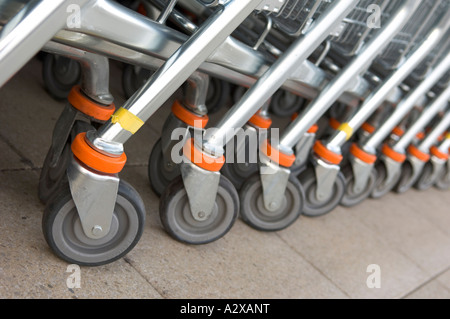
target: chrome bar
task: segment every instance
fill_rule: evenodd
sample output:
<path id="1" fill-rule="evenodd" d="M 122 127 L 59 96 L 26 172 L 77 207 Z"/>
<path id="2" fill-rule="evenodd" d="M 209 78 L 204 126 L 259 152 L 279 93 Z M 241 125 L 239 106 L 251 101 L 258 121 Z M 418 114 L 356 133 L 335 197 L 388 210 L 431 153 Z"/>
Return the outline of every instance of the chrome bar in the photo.
<path id="1" fill-rule="evenodd" d="M 202 25 L 193 36 L 188 39 L 165 63 L 148 81 L 145 85 L 132 96 L 122 107 L 145 122 L 186 80 L 211 54 L 230 34 L 261 2 L 261 0 L 247 0 L 245 1 L 232 1 L 224 5 L 222 9 L 217 11 L 206 21 Z M 113 123 L 109 121 L 98 130 L 98 138 L 115 143 L 124 143 L 133 135 L 128 131 L 124 130 L 119 123 Z"/>
<path id="2" fill-rule="evenodd" d="M 431 146 L 432 146 L 437 142 L 439 137 L 449 128 L 450 124 L 450 111 L 447 111 L 447 112 L 444 116 L 439 122 L 433 129 L 431 132 L 427 133 L 426 138 L 425 136 L 424 140 L 419 143 L 418 148 L 421 152 L 428 153 L 430 150 Z"/>
<path id="3" fill-rule="evenodd" d="M 439 151 L 443 152 L 448 154 L 450 151 L 450 133 L 447 133 L 444 139 L 438 146 Z M 450 130 L 450 127 L 449 128 Z"/>
<path id="4" fill-rule="evenodd" d="M 426 108 L 421 115 L 412 125 L 405 133 L 393 146 L 394 150 L 401 153 L 405 151 L 405 150 L 413 140 L 418 133 L 426 126 L 437 113 L 446 107 L 450 98 L 450 85 Z"/>
<path id="5" fill-rule="evenodd" d="M 65 26 L 67 20 L 70 15 L 67 11 L 69 4 L 65 0 L 42 1 L 31 1 L 4 26 L 0 32 L 0 87 L 7 81 L 27 62 L 61 29 Z M 70 5 L 76 5 L 80 7 L 85 4 L 89 0 L 76 0 L 70 1 Z"/>
<path id="6" fill-rule="evenodd" d="M 356 5 L 358 1 L 351 0 L 336 1 L 321 15 L 310 29 L 304 35 L 299 37 L 286 51 L 258 80 L 217 124 L 216 129 L 205 135 L 206 144 L 203 146 L 213 152 L 220 151 L 227 142 L 232 138 L 233 134 L 230 134 L 234 129 L 242 127 L 257 111 L 281 86 L 299 66 L 326 38 L 330 33 L 341 21 Z"/>
<path id="7" fill-rule="evenodd" d="M 84 93 L 92 99 L 102 104 L 107 105 L 111 104 L 113 101 L 113 97 L 109 90 L 109 60 L 105 57 L 68 46 L 50 41 L 41 49 L 44 51 L 49 53 L 67 57 L 75 60 L 79 62 L 82 69 L 81 76 L 81 88 Z"/>
<path id="8" fill-rule="evenodd" d="M 362 147 L 368 153 L 375 154 L 377 148 L 385 139 L 391 133 L 394 128 L 407 114 L 424 95 L 440 80 L 450 67 L 450 54 L 447 54 L 444 59 L 437 63 L 433 69 L 417 87 L 417 88 L 409 93 L 396 107 L 393 113 L 389 117 L 367 140 Z"/>
<path id="9" fill-rule="evenodd" d="M 348 83 L 351 83 L 355 77 L 367 69 L 370 63 L 389 42 L 402 28 L 413 14 L 419 5 L 421 1 L 413 0 L 409 0 L 391 17 L 387 25 L 376 34 L 358 53 L 322 91 L 297 118 L 294 122 L 290 124 L 281 137 L 280 144 L 284 146 L 292 149 L 308 129 L 317 122 L 320 118 L 348 87 Z"/>
<path id="10" fill-rule="evenodd" d="M 401 84 L 407 77 L 432 50 L 440 41 L 450 25 L 450 12 L 448 12 L 432 30 L 422 42 L 407 58 L 401 66 L 390 75 L 366 100 L 354 115 L 347 121 L 346 121 L 349 127 L 356 131 L 385 100 L 387 96 L 391 93 L 394 88 Z M 329 149 L 332 150 L 341 147 L 348 139 L 347 132 L 340 131 L 336 131 L 326 144 Z"/>

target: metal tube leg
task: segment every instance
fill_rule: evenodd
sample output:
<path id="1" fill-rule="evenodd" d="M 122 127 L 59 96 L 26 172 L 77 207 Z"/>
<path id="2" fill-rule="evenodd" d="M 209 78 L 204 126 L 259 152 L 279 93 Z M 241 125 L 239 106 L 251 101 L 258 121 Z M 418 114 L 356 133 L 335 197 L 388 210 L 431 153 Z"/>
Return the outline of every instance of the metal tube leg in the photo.
<path id="1" fill-rule="evenodd" d="M 407 159 L 411 165 L 412 171 L 408 178 L 403 178 L 397 187 L 397 191 L 404 192 L 410 188 L 419 178 L 425 166 L 431 158 L 430 154 L 431 146 L 436 143 L 438 139 L 446 130 L 450 125 L 450 112 L 447 113 L 432 130 L 423 141 L 421 141 L 417 147 L 413 145 L 410 146 Z M 436 170 L 439 171 L 445 162 L 434 159 L 431 164 L 435 171 L 432 175 L 436 175 Z"/>
<path id="2" fill-rule="evenodd" d="M 228 141 L 229 138 L 233 136 L 229 131 L 243 126 L 270 97 L 274 94 L 296 69 L 330 33 L 333 29 L 351 10 L 356 5 L 357 1 L 336 1 L 320 17 L 308 32 L 304 36 L 300 36 L 289 48 L 259 79 L 244 95 L 241 99 L 226 115 L 217 125 L 217 129 L 212 133 L 205 136 L 206 143 L 204 147 L 212 152 L 219 152 Z"/>
<path id="3" fill-rule="evenodd" d="M 357 75 L 365 71 L 374 58 L 377 56 L 388 43 L 402 28 L 413 14 L 419 5 L 419 1 L 406 1 L 404 5 L 390 19 L 388 24 L 375 35 L 367 45 L 363 46 L 358 54 L 347 65 L 322 91 L 284 132 L 279 143 L 287 148 L 293 148 L 301 137 L 328 109 L 343 93 L 349 86 Z"/>
<path id="4" fill-rule="evenodd" d="M 439 177 L 443 172 L 447 161 L 449 157 L 450 137 L 448 133 L 444 135 L 443 141 L 434 145 L 437 140 L 442 136 L 450 126 L 450 111 L 447 112 L 436 127 L 426 137 L 419 145 L 417 148 L 426 154 L 430 153 L 430 160 L 420 172 L 412 181 L 417 189 L 424 190 L 435 184 Z"/>
<path id="5" fill-rule="evenodd" d="M 224 6 L 222 12 L 217 12 L 210 17 L 186 43 L 181 46 L 149 80 L 146 84 L 129 99 L 122 107 L 126 113 L 140 119 L 140 123 L 145 122 L 187 79 L 208 57 L 226 38 L 257 6 L 262 0 L 246 0 L 244 1 L 232 1 Z M 98 131 L 98 138 L 104 139 L 113 142 L 124 143 L 134 134 L 123 128 L 119 122 L 114 122 L 110 121 Z"/>
<path id="6" fill-rule="evenodd" d="M 398 86 L 419 64 L 432 50 L 439 42 L 445 34 L 450 25 L 450 13 L 447 13 L 442 19 L 436 27 L 432 29 L 420 46 L 415 49 L 414 51 L 401 66 L 388 77 L 383 84 L 376 89 L 368 98 L 358 110 L 358 112 L 349 119 L 346 124 L 345 129 L 337 131 L 326 143 L 327 147 L 331 150 L 339 149 L 351 136 L 353 131 L 356 131 L 364 122 L 383 102 L 390 93 L 394 87 Z"/>
<path id="7" fill-rule="evenodd" d="M 406 153 L 406 149 L 410 144 L 418 133 L 430 122 L 437 113 L 447 106 L 448 100 L 450 97 L 450 87 L 448 87 L 424 110 L 420 116 L 397 142 L 391 147 L 385 145 L 382 150 L 383 155 L 380 158 L 386 169 L 386 175 L 382 184 L 377 192 L 381 195 L 394 188 L 401 176 L 402 165 L 405 161 L 407 157 Z M 420 169 L 424 162 L 413 156 L 409 156 L 409 162 L 413 165 L 412 169 Z M 407 188 L 403 187 L 412 175 L 412 171 L 410 176 L 405 175 L 404 180 L 399 182 L 396 189 L 399 193 Z"/>
<path id="8" fill-rule="evenodd" d="M 68 6 L 67 1 L 62 0 L 46 1 L 40 1 L 36 0 L 30 2 L 10 21 L 4 26 L 0 33 L 0 68 L 2 71 L 0 74 L 0 88 L 11 77 L 28 61 L 66 24 L 68 17 L 71 12 L 67 12 Z M 69 3 L 74 5 L 83 6 L 89 0 L 74 0 Z"/>
<path id="9" fill-rule="evenodd" d="M 203 149 L 212 154 L 218 154 L 223 153 L 223 148 L 234 135 L 234 130 L 243 126 L 258 110 L 281 86 L 296 70 L 301 63 L 308 57 L 319 44 L 323 42 L 330 33 L 336 26 L 355 6 L 358 1 L 341 1 L 333 3 L 304 36 L 300 36 L 289 48 L 258 80 L 233 107 L 217 125 L 217 129 L 205 135 Z M 282 201 L 290 173 L 288 169 L 279 167 L 278 164 L 270 163 L 269 158 L 262 156 L 260 168 L 264 202 L 265 207 L 270 211 L 277 210 Z M 292 150 L 285 151 L 281 150 L 282 153 L 293 153 Z"/>
<path id="10" fill-rule="evenodd" d="M 422 114 L 397 142 L 392 147 L 396 152 L 404 153 L 409 144 L 413 141 L 414 137 L 424 128 L 426 124 L 430 122 L 435 115 L 445 107 L 447 106 L 448 100 L 450 97 L 450 85 L 422 112 Z"/>
<path id="11" fill-rule="evenodd" d="M 442 61 L 437 64 L 427 76 L 419 85 L 416 89 L 409 93 L 397 106 L 394 111 L 384 123 L 370 136 L 366 142 L 361 145 L 362 149 L 369 153 L 374 154 L 379 146 L 392 131 L 395 127 L 407 114 L 415 105 L 441 78 L 450 67 L 450 54 L 447 54 Z"/>

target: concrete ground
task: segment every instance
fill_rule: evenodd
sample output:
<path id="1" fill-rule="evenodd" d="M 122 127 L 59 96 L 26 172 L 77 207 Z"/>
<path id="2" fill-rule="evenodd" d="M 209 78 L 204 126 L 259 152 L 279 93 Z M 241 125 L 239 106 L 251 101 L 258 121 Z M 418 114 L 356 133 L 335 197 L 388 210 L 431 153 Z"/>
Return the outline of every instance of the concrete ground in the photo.
<path id="1" fill-rule="evenodd" d="M 67 263 L 57 258 L 47 246 L 41 230 L 41 218 L 44 208 L 37 196 L 39 174 L 50 143 L 52 130 L 65 102 L 54 101 L 44 90 L 41 74 L 41 62 L 34 58 L 0 90 L 0 298 L 450 298 L 450 193 L 432 189 L 425 192 L 409 191 L 404 195 L 389 194 L 381 200 L 368 200 L 353 209 L 338 208 L 328 215 L 318 218 L 301 217 L 294 225 L 280 232 L 268 233 L 256 231 L 239 220 L 227 235 L 214 243 L 202 246 L 191 246 L 179 243 L 167 235 L 161 224 L 158 211 L 159 199 L 151 190 L 147 176 L 148 157 L 168 111 L 166 107 L 155 115 L 126 145 L 128 162 L 121 176 L 138 190 L 146 205 L 147 219 L 143 235 L 137 246 L 125 257 L 109 265 L 91 268 L 81 267 L 81 288 L 69 288 L 66 281 L 70 275 Z M 111 73 L 111 90 L 116 98 L 116 106 L 123 102 L 119 66 L 113 63 Z M 369 265 L 378 265 L 380 288 L 369 288 L 367 283 L 377 273 Z"/>

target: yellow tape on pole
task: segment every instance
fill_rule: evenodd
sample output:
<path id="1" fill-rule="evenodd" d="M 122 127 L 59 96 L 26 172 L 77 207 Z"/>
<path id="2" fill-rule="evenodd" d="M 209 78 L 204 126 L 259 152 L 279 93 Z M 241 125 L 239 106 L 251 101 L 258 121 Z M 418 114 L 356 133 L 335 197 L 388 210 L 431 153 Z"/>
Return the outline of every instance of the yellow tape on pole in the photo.
<path id="1" fill-rule="evenodd" d="M 129 111 L 123 108 L 119 108 L 112 116 L 111 118 L 111 122 L 115 124 L 118 123 L 120 124 L 122 128 L 134 134 L 137 132 L 144 123 L 144 121 L 143 121 L 135 115 Z"/>
<path id="2" fill-rule="evenodd" d="M 346 133 L 347 137 L 346 139 L 347 141 L 352 137 L 353 133 L 353 128 L 347 123 L 342 123 L 338 128 L 338 130 L 343 132 Z"/>

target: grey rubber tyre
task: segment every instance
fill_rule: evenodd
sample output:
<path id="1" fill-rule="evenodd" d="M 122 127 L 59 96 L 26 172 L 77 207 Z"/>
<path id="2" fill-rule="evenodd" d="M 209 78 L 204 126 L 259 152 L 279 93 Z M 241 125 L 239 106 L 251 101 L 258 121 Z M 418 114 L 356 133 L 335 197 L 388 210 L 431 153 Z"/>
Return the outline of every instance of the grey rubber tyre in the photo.
<path id="1" fill-rule="evenodd" d="M 230 180 L 236 189 L 239 190 L 243 187 L 242 186 L 247 179 L 259 170 L 259 167 L 257 163 L 225 163 L 221 170 L 221 173 Z"/>
<path id="2" fill-rule="evenodd" d="M 345 179 L 342 173 L 340 171 L 338 174 L 331 193 L 329 197 L 322 200 L 318 200 L 316 196 L 316 177 L 314 169 L 312 167 L 308 167 L 307 169 L 300 174 L 298 178 L 300 182 L 303 187 L 305 194 L 305 202 L 303 212 L 304 215 L 311 217 L 316 217 L 324 215 L 330 212 L 339 205 L 345 192 Z"/>
<path id="3" fill-rule="evenodd" d="M 435 187 L 441 190 L 448 190 L 450 187 L 450 178 L 448 174 L 448 171 L 450 168 L 447 163 L 444 170 L 442 176 L 441 174 L 435 184 Z"/>
<path id="4" fill-rule="evenodd" d="M 429 189 L 434 185 L 436 181 L 431 179 L 431 178 L 433 174 L 433 167 L 431 163 L 427 162 L 423 168 L 423 169 L 418 179 L 414 185 L 414 188 L 420 191 L 424 191 Z"/>
<path id="5" fill-rule="evenodd" d="M 398 183 L 395 185 L 394 190 L 395 192 L 400 194 L 404 193 L 410 189 L 413 185 L 414 184 L 412 181 L 413 169 L 411 164 L 407 159 L 403 164 L 402 166 L 401 173 Z"/>
<path id="6" fill-rule="evenodd" d="M 128 100 L 137 90 L 141 88 L 154 72 L 143 68 L 132 65 L 126 65 L 123 70 L 122 77 L 122 85 L 125 96 Z"/>
<path id="7" fill-rule="evenodd" d="M 160 201 L 160 215 L 161 221 L 165 229 L 171 237 L 181 242 L 197 245 L 210 243 L 222 237 L 231 229 L 235 222 L 239 212 L 239 197 L 232 183 L 226 177 L 221 176 L 215 203 L 211 216 L 206 221 L 198 221 L 194 219 L 191 212 L 187 195 L 181 176 L 178 176 L 166 189 L 162 195 Z"/>
<path id="8" fill-rule="evenodd" d="M 382 161 L 378 161 L 375 167 L 377 174 L 376 182 L 370 195 L 371 197 L 372 198 L 377 199 L 382 197 L 391 191 L 399 181 L 401 174 L 398 174 L 389 184 L 385 185 L 384 182 L 386 180 L 387 174 L 385 165 Z"/>
<path id="9" fill-rule="evenodd" d="M 375 185 L 377 177 L 377 171 L 373 168 L 369 177 L 368 182 L 362 190 L 358 192 L 354 192 L 354 178 L 353 171 L 351 167 L 352 166 L 348 166 L 342 170 L 342 172 L 346 181 L 346 188 L 345 193 L 342 199 L 340 204 L 345 207 L 352 207 L 362 202 L 369 197 Z"/>
<path id="10" fill-rule="evenodd" d="M 145 210 L 144 205 L 138 193 L 126 182 L 120 181 L 110 232 L 103 238 L 96 240 L 87 237 L 84 232 L 67 183 L 50 201 L 45 210 L 42 221 L 43 234 L 49 246 L 57 256 L 68 262 L 86 266 L 97 266 L 110 263 L 127 254 L 138 242 L 142 234 L 145 222 Z"/>
<path id="11" fill-rule="evenodd" d="M 53 151 L 51 146 L 45 158 L 39 179 L 38 192 L 38 196 L 42 203 L 46 203 L 56 192 L 58 192 L 62 184 L 67 181 L 66 170 L 72 156 L 71 143 L 75 136 L 82 132 L 85 132 L 93 128 L 89 123 L 82 121 L 76 121 L 73 127 L 70 135 L 65 145 L 57 163 L 54 167 L 50 166 L 51 157 L 53 156 Z"/>
<path id="12" fill-rule="evenodd" d="M 49 150 L 44 161 L 43 167 L 40 175 L 38 187 L 38 196 L 41 202 L 45 204 L 59 189 L 64 180 L 66 180 L 66 170 L 70 160 L 72 154 L 69 143 L 66 143 L 61 155 L 56 165 L 52 168 L 50 165 L 51 158 L 53 154 L 52 146 Z"/>
<path id="13" fill-rule="evenodd" d="M 275 211 L 266 210 L 263 200 L 263 195 L 261 179 L 259 173 L 250 177 L 243 185 L 240 192 L 240 215 L 243 221 L 253 228 L 264 231 L 278 231 L 286 228 L 295 222 L 302 213 L 304 201 L 304 194 L 302 186 L 295 177 L 291 176 L 289 179 L 281 207 Z"/>
<path id="14" fill-rule="evenodd" d="M 81 74 L 81 68 L 78 62 L 72 59 L 65 57 L 52 54 L 47 54 L 45 57 L 43 62 L 42 73 L 44 84 L 47 90 L 52 97 L 58 100 L 63 100 L 67 98 L 73 86 L 80 82 Z"/>
<path id="15" fill-rule="evenodd" d="M 217 112 L 223 107 L 227 104 L 228 100 L 230 97 L 230 90 L 231 92 L 230 84 L 227 82 L 210 76 L 210 80 L 205 104 L 206 104 L 209 115 Z"/>
<path id="16" fill-rule="evenodd" d="M 162 194 L 167 187 L 176 177 L 180 176 L 181 173 L 178 165 L 174 166 L 169 169 L 167 165 L 170 165 L 167 163 L 165 163 L 164 158 L 162 152 L 161 143 L 161 139 L 158 139 L 152 150 L 149 158 L 148 169 L 148 175 L 151 186 L 154 192 L 159 196 Z"/>
<path id="17" fill-rule="evenodd" d="M 290 117 L 304 105 L 305 100 L 299 96 L 284 90 L 279 90 L 272 96 L 272 100 L 270 106 L 270 111 L 277 116 L 282 117 Z"/>

